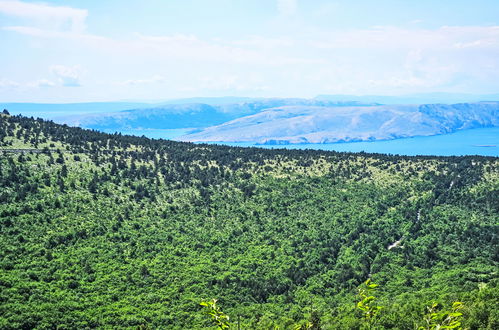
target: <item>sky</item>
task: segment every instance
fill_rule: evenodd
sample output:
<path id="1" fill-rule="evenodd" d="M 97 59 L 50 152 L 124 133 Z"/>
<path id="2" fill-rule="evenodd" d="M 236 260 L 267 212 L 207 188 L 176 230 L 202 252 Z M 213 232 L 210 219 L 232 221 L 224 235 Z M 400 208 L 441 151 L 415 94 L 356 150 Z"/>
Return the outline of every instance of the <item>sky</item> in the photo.
<path id="1" fill-rule="evenodd" d="M 389 95 L 436 92 L 483 94 L 499 93 L 499 1 L 495 0 L 368 0 L 209 0 L 74 0 L 34 1 L 0 0 L 0 102 L 33 102 L 152 101 L 199 96 L 312 97 L 321 94 Z"/>

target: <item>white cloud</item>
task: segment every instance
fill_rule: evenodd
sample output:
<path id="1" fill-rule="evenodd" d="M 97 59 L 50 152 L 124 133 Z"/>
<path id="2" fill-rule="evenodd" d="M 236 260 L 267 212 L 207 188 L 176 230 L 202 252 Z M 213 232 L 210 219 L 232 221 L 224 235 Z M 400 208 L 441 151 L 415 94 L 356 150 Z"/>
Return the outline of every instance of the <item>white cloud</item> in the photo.
<path id="1" fill-rule="evenodd" d="M 318 53 L 328 57 L 330 65 L 342 68 L 329 75 L 346 84 L 351 83 L 359 88 L 358 93 L 392 92 L 396 89 L 401 92 L 443 90 L 466 90 L 493 83 L 497 84 L 497 76 L 499 69 L 499 26 L 445 26 L 435 29 L 380 27 L 343 31 L 331 31 L 309 36 L 307 43 L 311 53 Z M 337 85 L 330 79 L 325 78 L 327 85 Z M 332 69 L 324 67 L 324 72 Z"/>
<path id="2" fill-rule="evenodd" d="M 353 48 L 377 49 L 431 48 L 437 49 L 448 48 L 453 48 L 454 46 L 478 40 L 486 40 L 488 45 L 498 45 L 499 37 L 499 26 L 444 26 L 437 29 L 407 29 L 389 26 L 380 26 L 369 29 L 363 29 L 340 31 L 332 31 L 315 36 L 311 38 L 310 45 L 314 47 L 326 49 Z"/>
<path id="3" fill-rule="evenodd" d="M 41 29 L 36 27 L 22 26 L 6 26 L 1 28 L 4 29 L 2 30 L 16 32 L 22 34 L 35 37 L 52 38 L 59 38 L 64 37 L 68 35 L 67 33 L 50 30 Z"/>
<path id="4" fill-rule="evenodd" d="M 37 88 L 53 87 L 57 85 L 53 82 L 49 80 L 45 79 L 41 79 L 34 81 L 22 83 L 17 82 L 10 80 L 5 79 L 1 79 L 0 82 L 0 88 L 14 88 L 23 90 Z"/>
<path id="5" fill-rule="evenodd" d="M 36 88 L 53 87 L 57 85 L 53 82 L 49 80 L 45 79 L 40 79 L 38 80 L 27 84 L 28 87 L 38 87 Z"/>
<path id="6" fill-rule="evenodd" d="M 185 43 L 194 42 L 198 42 L 200 41 L 195 35 L 189 34 L 191 35 L 179 34 L 160 36 L 153 36 L 143 35 L 139 33 L 135 33 L 136 36 L 143 40 L 151 42 L 163 43 L 180 42 L 187 42 Z"/>
<path id="7" fill-rule="evenodd" d="M 62 51 L 69 50 L 73 53 L 90 54 L 88 62 L 81 58 L 74 61 L 91 68 L 97 79 L 101 79 L 121 90 L 118 86 L 134 86 L 133 90 L 142 90 L 146 93 L 163 93 L 166 89 L 164 84 L 175 81 L 170 90 L 174 93 L 181 90 L 203 94 L 209 91 L 219 91 L 228 94 L 233 91 L 293 95 L 304 91 L 310 95 L 329 92 L 362 93 L 376 93 L 407 92 L 452 89 L 464 91 L 472 87 L 476 90 L 482 86 L 496 86 L 499 69 L 499 26 L 446 26 L 434 29 L 424 29 L 416 25 L 409 28 L 381 26 L 364 29 L 339 30 L 305 29 L 293 34 L 252 35 L 233 40 L 218 38 L 202 38 L 193 34 L 148 35 L 138 34 L 113 38 L 92 34 L 76 29 L 56 30 L 38 26 L 9 26 L 2 29 L 31 36 L 36 40 L 48 39 L 45 45 L 57 45 Z M 53 81 L 66 86 L 80 86 L 81 71 L 78 67 L 52 66 L 51 71 L 58 79 Z M 279 1 L 281 15 L 291 15 L 297 11 L 296 1 Z M 247 76 L 253 72 L 261 76 L 258 80 L 249 81 Z M 0 87 L 15 86 L 14 82 L 0 81 Z M 144 72 L 153 72 L 158 74 L 151 77 L 143 76 Z M 113 61 L 95 61 L 103 58 L 113 58 Z M 122 77 L 124 65 L 128 76 Z M 105 71 L 106 76 L 96 77 Z M 91 88 L 87 82 L 84 88 Z"/>
<path id="8" fill-rule="evenodd" d="M 248 47 L 254 47 L 263 49 L 266 48 L 289 47 L 293 46 L 295 42 L 292 38 L 288 37 L 276 38 L 267 38 L 253 35 L 248 38 L 241 40 L 237 40 L 233 42 L 234 45 Z"/>
<path id="9" fill-rule="evenodd" d="M 155 36 L 136 34 L 137 39 L 127 41 L 120 44 L 121 48 L 127 48 L 136 52 L 142 53 L 146 50 L 166 58 L 184 60 L 194 60 L 206 62 L 228 62 L 243 63 L 267 60 L 264 56 L 255 50 L 236 47 L 228 42 L 211 40 L 203 40 L 191 35 L 177 35 Z"/>
<path id="10" fill-rule="evenodd" d="M 51 72 L 58 77 L 60 83 L 64 86 L 71 87 L 75 87 L 80 86 L 80 70 L 78 66 L 71 67 L 60 65 L 54 65 L 49 68 Z"/>
<path id="11" fill-rule="evenodd" d="M 13 0 L 0 0 L 0 12 L 6 15 L 28 20 L 30 21 L 30 25 L 41 26 L 45 28 L 57 30 L 67 30 L 75 32 L 81 32 L 85 30 L 85 21 L 88 14 L 87 10 L 61 6 L 55 6 L 39 3 L 29 3 Z"/>
<path id="12" fill-rule="evenodd" d="M 0 79 L 0 88 L 15 88 L 20 87 L 20 84 L 14 81 L 6 79 Z"/>
<path id="13" fill-rule="evenodd" d="M 159 75 L 155 75 L 150 78 L 142 79 L 133 79 L 124 81 L 118 84 L 123 85 L 136 85 L 147 84 L 162 83 L 166 81 L 166 80 L 163 76 Z"/>
<path id="14" fill-rule="evenodd" d="M 224 63 L 229 62 L 241 63 L 256 62 L 270 62 L 271 58 L 254 50 L 236 46 L 230 42 L 217 41 L 213 40 L 203 40 L 191 35 L 168 35 L 158 36 L 144 35 L 136 33 L 132 39 L 114 39 L 101 36 L 84 33 L 79 33 L 41 29 L 36 27 L 20 26 L 6 26 L 1 29 L 39 38 L 59 39 L 75 43 L 79 47 L 84 46 L 88 47 L 87 50 L 94 50 L 100 52 L 108 52 L 114 55 L 122 57 L 126 54 L 129 56 L 138 58 L 159 56 L 165 60 L 180 60 L 184 61 L 193 60 L 205 62 L 220 62 Z M 272 64 L 279 64 L 283 62 L 280 59 Z"/>
<path id="15" fill-rule="evenodd" d="M 297 0 L 277 0 L 277 8 L 280 15 L 286 16 L 290 16 L 295 14 L 297 10 Z"/>
<path id="16" fill-rule="evenodd" d="M 237 75 L 233 74 L 225 74 L 223 75 L 209 76 L 201 77 L 199 80 L 199 85 L 197 89 L 199 91 L 222 92 L 234 91 L 239 92 L 261 92 L 267 90 L 269 86 L 266 86 L 261 78 L 253 75 L 241 77 Z"/>

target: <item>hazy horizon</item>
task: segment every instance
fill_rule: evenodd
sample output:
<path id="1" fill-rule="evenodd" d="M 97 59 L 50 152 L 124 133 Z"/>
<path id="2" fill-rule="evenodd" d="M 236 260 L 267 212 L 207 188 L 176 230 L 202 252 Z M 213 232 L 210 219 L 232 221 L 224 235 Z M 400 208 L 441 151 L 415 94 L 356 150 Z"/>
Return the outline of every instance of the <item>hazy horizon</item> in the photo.
<path id="1" fill-rule="evenodd" d="M 280 96 L 268 96 L 254 97 L 241 95 L 241 96 L 230 95 L 212 96 L 199 95 L 180 98 L 137 99 L 115 99 L 91 100 L 87 100 L 64 102 L 57 102 L 19 101 L 10 101 L 0 100 L 0 105 L 13 104 L 35 104 L 46 105 L 55 104 L 59 105 L 70 104 L 114 103 L 142 104 L 157 105 L 172 103 L 188 103 L 192 100 L 202 100 L 198 103 L 208 102 L 211 99 L 215 105 L 218 101 L 222 102 L 238 103 L 238 100 L 277 99 L 320 99 L 323 97 L 337 97 L 338 101 L 354 101 L 357 99 L 382 99 L 386 98 L 401 99 L 411 99 L 418 98 L 422 100 L 426 99 L 429 101 L 422 101 L 418 103 L 431 103 L 432 100 L 439 100 L 436 102 L 443 103 L 480 102 L 493 101 L 499 101 L 499 93 L 489 93 L 485 94 L 473 93 L 457 93 L 434 92 L 430 93 L 391 94 L 361 94 L 357 95 L 353 94 L 319 94 L 314 96 L 308 97 Z M 407 104 L 403 102 L 400 104 Z"/>

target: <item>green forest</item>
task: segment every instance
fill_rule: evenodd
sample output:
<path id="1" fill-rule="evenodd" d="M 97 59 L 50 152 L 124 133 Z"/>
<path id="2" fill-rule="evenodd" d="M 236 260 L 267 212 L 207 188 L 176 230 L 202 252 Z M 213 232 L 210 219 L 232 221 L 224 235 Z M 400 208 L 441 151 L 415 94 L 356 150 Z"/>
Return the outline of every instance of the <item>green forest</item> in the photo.
<path id="1" fill-rule="evenodd" d="M 185 143 L 97 132 L 58 124 L 46 120 L 0 114 L 0 329 L 216 329 L 228 326 L 232 329 L 439 329 L 438 316 L 453 314 L 459 321 L 447 327 L 470 329 L 499 329 L 499 237 L 499 158 L 475 156 L 455 157 L 405 156 L 301 150 L 242 148 L 217 145 Z"/>

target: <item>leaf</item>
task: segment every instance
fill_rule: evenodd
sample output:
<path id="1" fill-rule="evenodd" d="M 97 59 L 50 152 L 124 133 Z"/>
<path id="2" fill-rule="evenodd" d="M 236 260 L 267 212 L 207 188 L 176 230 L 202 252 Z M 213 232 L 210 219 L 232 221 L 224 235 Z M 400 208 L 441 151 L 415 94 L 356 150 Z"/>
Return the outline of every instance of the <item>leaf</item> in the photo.
<path id="1" fill-rule="evenodd" d="M 449 313 L 449 317 L 455 318 L 463 315 L 462 313 L 458 312 L 451 312 L 453 313 Z"/>

